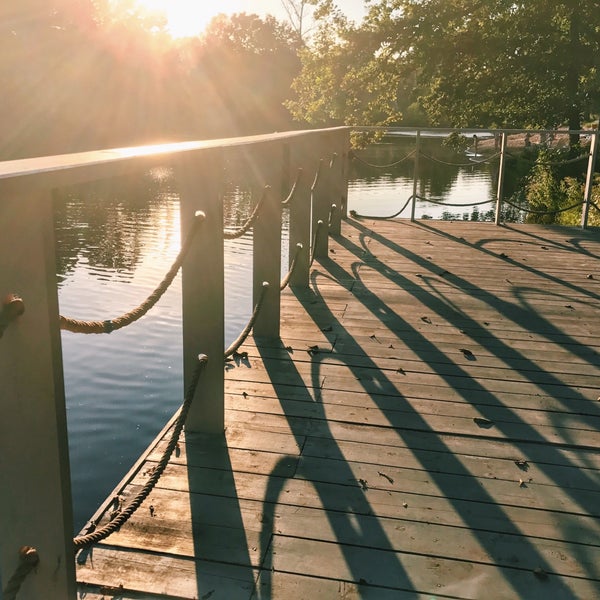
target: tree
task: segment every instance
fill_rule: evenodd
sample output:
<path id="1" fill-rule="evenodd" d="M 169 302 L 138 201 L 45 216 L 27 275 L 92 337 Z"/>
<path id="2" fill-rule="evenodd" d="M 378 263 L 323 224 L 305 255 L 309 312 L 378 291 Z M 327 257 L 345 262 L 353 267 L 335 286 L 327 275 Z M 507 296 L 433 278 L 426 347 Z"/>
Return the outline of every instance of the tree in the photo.
<path id="1" fill-rule="evenodd" d="M 289 23 L 300 39 L 304 41 L 312 29 L 312 25 L 307 26 L 307 19 L 311 19 L 314 8 L 319 0 L 280 0 L 282 6 L 287 14 Z"/>
<path id="2" fill-rule="evenodd" d="M 336 69 L 329 63 L 351 63 L 354 81 L 344 78 L 340 90 L 327 100 L 328 109 L 341 118 L 358 114 L 354 102 L 359 104 L 368 124 L 377 122 L 378 116 L 367 108 L 377 103 L 382 109 L 402 106 L 417 98 L 433 124 L 459 126 L 553 127 L 565 123 L 572 129 L 580 129 L 583 117 L 599 109 L 600 73 L 600 12 L 592 3 L 582 4 L 567 0 L 529 1 L 499 0 L 373 0 L 368 16 L 360 27 L 353 31 L 341 27 L 330 33 L 331 53 L 325 44 L 316 45 L 303 57 L 304 65 L 297 88 L 299 93 L 294 109 L 296 115 L 311 115 L 313 100 L 301 82 L 310 73 L 317 88 L 321 85 L 320 73 L 326 85 L 324 92 L 330 92 L 329 74 Z M 339 110 L 342 95 L 350 96 L 353 102 L 342 101 L 351 110 Z M 353 51 L 352 62 L 340 50 Z M 385 75 L 378 83 L 374 70 Z M 311 89 L 312 96 L 318 97 L 318 89 Z M 364 97 L 364 89 L 370 90 L 369 98 Z"/>

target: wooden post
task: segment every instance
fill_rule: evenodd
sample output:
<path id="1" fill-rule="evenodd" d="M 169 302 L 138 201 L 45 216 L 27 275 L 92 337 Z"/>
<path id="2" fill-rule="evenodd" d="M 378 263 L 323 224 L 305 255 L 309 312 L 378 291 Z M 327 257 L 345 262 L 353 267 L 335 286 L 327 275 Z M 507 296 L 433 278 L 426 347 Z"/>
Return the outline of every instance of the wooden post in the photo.
<path id="1" fill-rule="evenodd" d="M 254 324 L 253 334 L 258 337 L 278 338 L 280 331 L 280 291 L 281 269 L 281 228 L 282 214 L 281 181 L 283 174 L 283 161 L 284 155 L 281 143 L 271 143 L 254 147 L 249 160 L 256 178 L 255 187 L 257 193 L 262 194 L 266 185 L 270 186 L 264 198 L 263 205 L 254 226 L 253 233 L 253 307 L 257 304 L 263 292 L 263 283 L 268 282 L 269 288 L 263 302 L 261 310 Z"/>
<path id="2" fill-rule="evenodd" d="M 335 164 L 334 151 L 334 147 L 331 133 L 321 134 L 317 139 L 320 141 L 315 145 L 315 151 L 320 157 L 322 161 L 320 166 L 318 179 L 313 190 L 312 211 L 312 228 L 313 236 L 317 229 L 318 222 L 322 221 L 323 225 L 320 231 L 320 235 L 312 241 L 315 244 L 314 253 L 315 258 L 326 258 L 328 255 L 328 241 L 329 233 L 328 228 L 331 205 L 335 203 L 333 200 L 334 196 L 334 192 L 332 184 L 333 180 L 333 169 L 332 164 Z"/>
<path id="3" fill-rule="evenodd" d="M 291 150 L 291 169 L 296 171 L 301 170 L 295 194 L 290 206 L 289 221 L 289 262 L 290 266 L 296 252 L 297 243 L 302 243 L 302 249 L 298 255 L 296 267 L 290 281 L 291 287 L 307 287 L 309 283 L 311 235 L 311 199 L 312 195 L 311 188 L 319 162 L 314 157 L 314 147 L 310 137 L 304 137 L 294 141 Z"/>
<path id="4" fill-rule="evenodd" d="M 182 306 L 184 385 L 187 389 L 197 362 L 197 354 L 204 353 L 210 358 L 205 368 L 187 419 L 186 431 L 216 434 L 222 434 L 224 430 L 224 259 L 223 243 L 222 157 L 217 149 L 182 156 L 176 160 L 177 174 L 180 196 L 182 239 L 190 229 L 196 212 L 201 210 L 206 216 L 182 265 Z"/>
<path id="5" fill-rule="evenodd" d="M 411 209 L 411 215 L 410 219 L 412 223 L 415 221 L 416 204 L 419 187 L 419 167 L 420 147 L 420 143 L 421 131 L 417 129 L 415 148 L 414 168 L 413 177 L 413 187 Z"/>
<path id="6" fill-rule="evenodd" d="M 8 324 L 0 340 L 0 408 L 0 569 L 3 585 L 7 585 L 19 564 L 18 550 L 25 545 L 33 546 L 39 554 L 39 565 L 26 578 L 18 594 L 19 600 L 46 598 L 76 599 L 72 508 L 66 415 L 56 279 L 53 210 L 50 190 L 39 188 L 39 178 L 34 187 L 26 181 L 0 181 L 0 302 L 10 294 L 18 294 L 24 302 L 25 313 Z"/>
<path id="7" fill-rule="evenodd" d="M 347 217 L 347 192 L 348 182 L 347 178 L 348 162 L 349 134 L 349 130 L 341 130 L 334 133 L 335 155 L 335 159 L 333 162 L 331 175 L 332 199 L 336 208 L 332 212 L 332 217 L 330 231 L 331 235 L 341 235 L 341 221 Z"/>
<path id="8" fill-rule="evenodd" d="M 597 159 L 598 149 L 598 137 L 599 133 L 597 129 L 592 135 L 586 180 L 584 195 L 584 202 L 582 209 L 581 227 L 586 230 L 588 223 L 589 211 L 592 198 L 592 193 L 593 189 L 595 168 Z"/>
<path id="9" fill-rule="evenodd" d="M 499 170 L 497 192 L 497 196 L 495 216 L 495 225 L 500 225 L 501 221 L 501 213 L 503 197 L 506 153 L 507 137 L 506 131 L 502 133 L 501 142 Z"/>

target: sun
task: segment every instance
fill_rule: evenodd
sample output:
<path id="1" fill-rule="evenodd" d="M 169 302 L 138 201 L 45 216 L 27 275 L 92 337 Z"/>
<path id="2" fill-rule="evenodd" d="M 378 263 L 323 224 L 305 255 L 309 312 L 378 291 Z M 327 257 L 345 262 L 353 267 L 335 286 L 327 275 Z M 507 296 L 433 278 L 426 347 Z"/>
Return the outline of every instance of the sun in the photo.
<path id="1" fill-rule="evenodd" d="M 167 28 L 172 37 L 177 38 L 195 36 L 203 32 L 213 17 L 220 13 L 229 14 L 242 11 L 244 2 L 240 0 L 221 0 L 217 2 L 210 2 L 206 0 L 137 0 L 138 5 L 152 12 L 159 12 L 164 14 L 167 20 Z"/>

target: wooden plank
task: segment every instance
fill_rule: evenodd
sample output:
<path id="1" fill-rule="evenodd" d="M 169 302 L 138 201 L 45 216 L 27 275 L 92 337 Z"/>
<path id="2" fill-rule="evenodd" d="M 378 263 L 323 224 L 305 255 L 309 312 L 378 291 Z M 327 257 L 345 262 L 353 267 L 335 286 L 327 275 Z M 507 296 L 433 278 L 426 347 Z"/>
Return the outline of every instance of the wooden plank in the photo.
<path id="1" fill-rule="evenodd" d="M 517 597 L 526 597 L 532 600 L 545 600 L 549 597 L 593 598 L 598 590 L 597 582 L 575 578 L 547 575 L 544 582 L 535 577 L 532 569 L 500 568 L 463 561 L 451 561 L 435 555 L 419 555 L 389 552 L 366 547 L 335 544 L 312 540 L 275 535 L 272 544 L 272 566 L 274 570 L 364 583 L 369 586 L 423 593 L 427 592 L 453 596 L 458 595 L 462 598 L 478 600 L 493 590 L 494 598 L 511 600 Z"/>

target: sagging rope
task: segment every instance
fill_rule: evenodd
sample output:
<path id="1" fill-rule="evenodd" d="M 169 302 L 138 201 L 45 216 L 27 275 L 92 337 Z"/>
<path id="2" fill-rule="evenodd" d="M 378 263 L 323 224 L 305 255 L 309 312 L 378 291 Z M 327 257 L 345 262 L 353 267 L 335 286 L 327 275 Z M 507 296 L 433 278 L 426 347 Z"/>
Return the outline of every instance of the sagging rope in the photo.
<path id="1" fill-rule="evenodd" d="M 485 159 L 479 160 L 473 160 L 467 163 L 459 163 L 447 162 L 422 152 L 421 151 L 420 155 L 425 158 L 433 162 L 449 166 L 462 167 L 468 167 L 472 166 L 476 164 L 484 164 L 490 162 L 502 153 L 498 153 L 491 155 Z"/>
<path id="2" fill-rule="evenodd" d="M 108 523 L 99 529 L 90 532 L 86 534 L 75 537 L 73 541 L 75 549 L 82 549 L 105 539 L 126 523 L 152 491 L 164 471 L 177 444 L 185 423 L 190 407 L 196 392 L 201 373 L 208 361 L 208 356 L 200 354 L 183 402 L 173 427 L 173 431 L 168 444 L 158 464 L 153 471 L 149 479 L 133 500 Z"/>
<path id="3" fill-rule="evenodd" d="M 235 354 L 245 341 L 250 333 L 254 325 L 262 307 L 269 288 L 269 282 L 263 282 L 260 296 L 254 308 L 253 312 L 249 321 L 245 328 L 224 353 L 224 358 L 226 359 Z"/>
<path id="4" fill-rule="evenodd" d="M 315 173 L 315 176 L 311 185 L 311 192 L 314 192 L 317 186 L 321 176 L 322 170 L 323 169 L 324 159 L 320 159 L 319 162 L 317 169 Z"/>
<path id="5" fill-rule="evenodd" d="M 280 291 L 282 291 L 288 286 L 292 276 L 296 268 L 299 256 L 303 248 L 303 244 L 299 242 L 296 245 L 296 250 L 293 258 L 288 272 L 282 280 L 280 284 Z"/>
<path id="6" fill-rule="evenodd" d="M 582 201 L 578 202 L 570 206 L 563 208 L 550 210 L 540 211 L 532 209 L 528 209 L 517 205 L 507 200 L 503 200 L 504 204 L 507 204 L 512 207 L 521 211 L 529 214 L 542 215 L 552 215 L 557 214 L 568 211 L 583 205 L 585 203 Z"/>
<path id="7" fill-rule="evenodd" d="M 468 203 L 448 203 L 441 200 L 436 200 L 420 196 L 416 196 L 417 199 L 423 201 L 438 205 L 451 207 L 466 208 L 474 206 L 479 206 L 495 202 L 497 201 L 493 199 L 483 201 Z"/>
<path id="8" fill-rule="evenodd" d="M 257 218 L 267 196 L 271 188 L 267 184 L 264 188 L 261 196 L 247 220 L 241 227 L 233 231 L 224 231 L 224 240 L 230 240 L 237 239 L 246 234 L 253 225 Z"/>
<path id="9" fill-rule="evenodd" d="M 416 149 L 410 152 L 400 159 L 392 163 L 380 165 L 373 164 L 366 161 L 361 158 L 352 151 L 350 158 L 351 158 L 369 167 L 382 169 L 391 168 L 396 166 L 407 160 L 411 157 L 416 153 Z"/>
<path id="10" fill-rule="evenodd" d="M 399 216 L 408 206 L 415 196 L 411 194 L 408 198 L 406 202 L 401 209 L 392 215 L 386 216 L 373 216 L 360 214 L 353 210 L 350 211 L 350 216 L 354 218 L 362 218 L 376 220 L 386 220 L 393 219 Z"/>
<path id="11" fill-rule="evenodd" d="M 129 325 L 144 316 L 158 301 L 170 286 L 178 272 L 188 252 L 194 237 L 205 217 L 205 213 L 197 210 L 191 227 L 181 248 L 174 262 L 162 281 L 150 296 L 137 307 L 131 311 L 117 318 L 103 321 L 84 321 L 60 316 L 60 328 L 74 333 L 95 334 L 109 333 Z"/>
<path id="12" fill-rule="evenodd" d="M 294 183 L 286 199 L 282 201 L 282 206 L 286 206 L 290 205 L 294 198 L 299 184 L 299 182 L 303 173 L 303 169 L 298 167 L 296 178 Z"/>
<path id="13" fill-rule="evenodd" d="M 28 546 L 24 546 L 19 549 L 19 564 L 14 573 L 5 586 L 2 591 L 2 596 L 3 600 L 15 600 L 20 589 L 27 576 L 33 571 L 39 562 L 39 555 L 35 548 Z"/>

